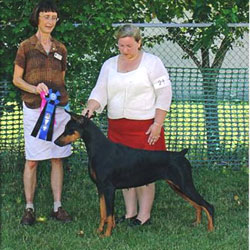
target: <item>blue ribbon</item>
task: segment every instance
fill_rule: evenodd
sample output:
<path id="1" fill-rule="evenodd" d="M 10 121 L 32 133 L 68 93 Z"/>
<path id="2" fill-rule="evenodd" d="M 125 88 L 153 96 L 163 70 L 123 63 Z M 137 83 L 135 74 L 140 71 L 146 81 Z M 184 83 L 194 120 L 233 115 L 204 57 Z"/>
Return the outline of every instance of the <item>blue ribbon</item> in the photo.
<path id="1" fill-rule="evenodd" d="M 47 102 L 33 130 L 31 135 L 36 137 L 37 134 L 40 129 L 40 131 L 39 138 L 43 140 L 51 141 L 52 139 L 53 130 L 55 114 L 56 106 L 60 103 L 59 99 L 61 95 L 59 91 L 56 91 L 56 92 L 51 89 L 49 89 L 49 93 L 45 98 Z"/>

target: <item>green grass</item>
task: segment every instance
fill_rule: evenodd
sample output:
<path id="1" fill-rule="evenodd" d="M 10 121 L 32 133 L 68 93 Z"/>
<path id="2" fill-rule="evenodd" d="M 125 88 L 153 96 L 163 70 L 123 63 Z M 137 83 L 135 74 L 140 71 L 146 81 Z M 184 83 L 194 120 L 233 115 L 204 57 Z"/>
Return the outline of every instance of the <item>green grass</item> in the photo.
<path id="1" fill-rule="evenodd" d="M 89 178 L 86 163 L 81 158 L 87 159 L 85 155 L 81 157 L 75 154 L 69 158 L 65 165 L 65 174 L 63 200 L 64 207 L 73 215 L 74 221 L 68 224 L 64 224 L 51 220 L 49 216 L 53 203 L 51 193 L 49 177 L 50 170 L 48 161 L 42 162 L 38 169 L 38 181 L 35 201 L 37 217 L 45 217 L 45 222 L 37 222 L 33 227 L 20 226 L 20 220 L 23 213 L 24 203 L 22 176 L 24 160 L 22 156 L 12 155 L 2 152 L 1 157 L 0 193 L 1 197 L 1 233 L 0 250 L 28 249 L 59 250 L 88 249 L 99 250 L 104 249 L 114 250 L 118 249 L 125 250 L 129 249 L 158 250 L 164 249 L 169 250 L 176 249 L 194 250 L 198 249 L 241 250 L 248 249 L 248 173 L 247 168 L 241 168 L 236 171 L 228 167 L 220 168 L 193 167 L 193 176 L 195 185 L 204 198 L 215 206 L 215 232 L 207 233 L 207 218 L 204 214 L 201 225 L 194 227 L 190 226 L 195 216 L 195 210 L 178 196 L 162 180 L 156 183 L 156 196 L 152 213 L 152 225 L 139 228 L 131 228 L 126 225 L 119 225 L 114 229 L 111 238 L 99 238 L 96 233 L 99 221 L 99 206 L 96 188 Z M 117 189 L 115 205 L 116 214 L 121 215 L 125 212 L 121 191 Z"/>

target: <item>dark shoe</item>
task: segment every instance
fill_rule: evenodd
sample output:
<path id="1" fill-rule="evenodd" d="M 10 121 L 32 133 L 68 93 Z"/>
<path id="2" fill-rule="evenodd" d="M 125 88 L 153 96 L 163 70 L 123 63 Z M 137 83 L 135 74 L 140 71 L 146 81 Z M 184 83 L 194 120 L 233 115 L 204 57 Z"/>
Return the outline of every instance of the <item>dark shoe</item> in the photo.
<path id="1" fill-rule="evenodd" d="M 140 226 L 149 225 L 151 224 L 150 219 L 150 218 L 147 220 L 142 224 L 142 223 L 139 219 L 135 219 L 132 221 L 131 222 L 129 225 L 132 227 L 136 226 Z"/>
<path id="2" fill-rule="evenodd" d="M 52 211 L 51 216 L 52 218 L 62 222 L 70 222 L 72 221 L 72 217 L 61 207 L 59 207 L 57 212 Z"/>
<path id="3" fill-rule="evenodd" d="M 116 223 L 117 224 L 125 222 L 129 222 L 129 223 L 133 221 L 135 218 L 136 220 L 137 215 L 134 216 L 129 218 L 126 218 L 124 214 L 122 217 L 118 218 L 117 217 L 115 221 Z"/>
<path id="4" fill-rule="evenodd" d="M 24 210 L 26 211 L 25 212 L 22 218 L 20 223 L 23 225 L 33 225 L 35 222 L 35 215 L 33 209 L 29 208 Z"/>

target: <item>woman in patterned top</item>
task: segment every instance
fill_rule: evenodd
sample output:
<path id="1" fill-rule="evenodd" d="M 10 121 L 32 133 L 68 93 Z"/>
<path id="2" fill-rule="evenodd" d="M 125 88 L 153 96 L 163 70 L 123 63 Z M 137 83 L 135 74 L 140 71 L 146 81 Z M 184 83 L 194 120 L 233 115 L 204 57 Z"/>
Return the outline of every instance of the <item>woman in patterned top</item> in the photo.
<path id="1" fill-rule="evenodd" d="M 63 132 L 65 124 L 71 118 L 65 111 L 63 106 L 67 105 L 68 101 L 68 94 L 66 90 L 64 80 L 66 68 L 67 50 L 63 44 L 52 38 L 51 33 L 54 29 L 59 19 L 59 13 L 54 3 L 50 1 L 41 1 L 34 9 L 30 18 L 30 22 L 37 30 L 36 34 L 22 42 L 19 47 L 16 55 L 13 82 L 21 91 L 23 104 L 23 114 L 25 147 L 25 157 L 26 159 L 23 178 L 26 201 L 26 209 L 21 221 L 22 225 L 32 225 L 35 221 L 34 207 L 33 203 L 36 184 L 36 177 L 38 162 L 42 160 L 51 159 L 51 184 L 54 201 L 54 208 L 52 211 L 51 216 L 56 219 L 65 222 L 72 221 L 71 217 L 62 207 L 61 202 L 61 198 L 63 182 L 63 163 L 62 158 L 67 157 L 71 154 L 71 146 L 62 147 L 56 146 L 53 142 L 42 140 L 30 135 L 40 115 L 41 93 L 48 94 L 50 88 L 59 91 L 61 95 L 60 100 L 60 107 L 56 108 L 54 129 L 52 141 Z"/>

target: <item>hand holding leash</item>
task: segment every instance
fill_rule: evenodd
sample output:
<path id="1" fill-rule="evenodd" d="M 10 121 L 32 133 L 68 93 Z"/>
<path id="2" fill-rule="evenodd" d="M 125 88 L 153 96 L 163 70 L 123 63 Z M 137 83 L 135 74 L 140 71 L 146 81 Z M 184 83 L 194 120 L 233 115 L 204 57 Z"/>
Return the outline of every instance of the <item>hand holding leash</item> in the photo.
<path id="1" fill-rule="evenodd" d="M 94 116 L 94 112 L 98 109 L 100 108 L 100 106 L 99 102 L 95 101 L 97 100 L 91 99 L 90 99 L 87 104 L 87 107 L 83 109 L 82 114 L 84 116 L 88 116 L 86 117 L 90 118 Z"/>
<path id="2" fill-rule="evenodd" d="M 88 108 L 85 108 L 84 110 L 83 108 L 82 115 L 87 117 L 90 118 L 94 115 L 94 111 Z"/>

